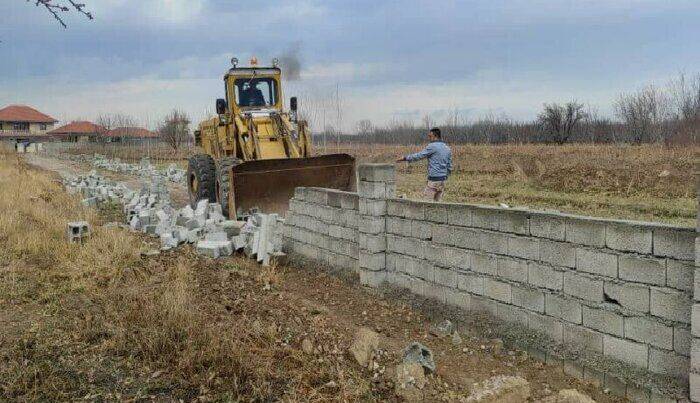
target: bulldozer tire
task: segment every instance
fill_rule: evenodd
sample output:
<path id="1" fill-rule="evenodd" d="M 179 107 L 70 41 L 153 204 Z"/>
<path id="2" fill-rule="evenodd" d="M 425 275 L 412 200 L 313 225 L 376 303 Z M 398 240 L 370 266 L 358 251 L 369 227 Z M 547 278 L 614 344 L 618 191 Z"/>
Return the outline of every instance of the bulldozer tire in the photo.
<path id="1" fill-rule="evenodd" d="M 214 161 L 211 156 L 204 154 L 198 154 L 189 158 L 188 163 L 187 177 L 188 181 L 188 191 L 191 207 L 195 208 L 198 201 L 205 199 L 215 203 L 216 199 L 215 188 L 216 173 L 216 169 Z"/>
<path id="2" fill-rule="evenodd" d="M 231 195 L 231 191 L 230 187 L 231 181 L 231 168 L 241 163 L 243 161 L 234 157 L 224 157 L 218 161 L 217 167 L 216 190 L 218 201 L 222 207 L 222 211 L 225 217 L 229 217 L 231 219 L 235 219 L 235 212 L 233 212 L 233 216 L 229 216 L 229 202 Z"/>

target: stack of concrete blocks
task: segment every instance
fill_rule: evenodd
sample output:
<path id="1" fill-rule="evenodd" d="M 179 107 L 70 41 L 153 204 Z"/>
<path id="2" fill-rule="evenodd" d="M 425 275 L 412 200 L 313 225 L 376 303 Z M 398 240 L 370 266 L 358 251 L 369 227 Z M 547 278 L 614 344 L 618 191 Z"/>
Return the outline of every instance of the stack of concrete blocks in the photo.
<path id="1" fill-rule="evenodd" d="M 700 301 L 699 279 L 694 284 L 696 229 L 651 223 L 601 219 L 563 214 L 475 205 L 426 202 L 393 198 L 393 181 L 386 166 L 358 166 L 359 176 L 358 225 L 340 219 L 353 210 L 341 208 L 328 197 L 338 191 L 300 187 L 291 201 L 285 231 L 286 248 L 291 252 L 328 264 L 334 236 L 348 229 L 359 229 L 355 256 L 359 264 L 362 284 L 377 285 L 384 281 L 459 308 L 489 314 L 498 320 L 545 337 L 554 345 L 560 344 L 646 372 L 651 379 L 673 379 L 676 383 L 663 381 L 666 388 L 645 389 L 619 373 L 603 372 L 601 367 L 568 360 L 558 362 L 566 373 L 596 382 L 634 401 L 664 401 L 660 393 L 686 390 L 674 398 L 681 400 L 689 388 L 689 379 L 696 397 L 700 358 L 700 306 L 692 313 L 694 326 L 691 336 L 691 307 L 694 299 Z M 694 357 L 691 376 L 691 350 Z"/>
<path id="2" fill-rule="evenodd" d="M 183 183 L 187 172 L 174 164 L 170 164 L 166 169 L 161 171 L 157 170 L 155 166 L 151 164 L 148 158 L 142 158 L 139 164 L 134 164 L 123 162 L 119 159 L 110 159 L 100 154 L 95 154 L 92 158 L 93 166 L 110 171 L 138 175 L 144 178 L 151 178 L 156 177 L 160 179 L 177 183 Z"/>
<path id="3" fill-rule="evenodd" d="M 386 270 L 387 246 L 386 242 L 387 208 L 387 199 L 394 198 L 396 189 L 395 176 L 395 168 L 393 164 L 360 164 L 358 168 L 358 186 L 360 222 L 359 227 L 359 264 L 360 284 L 376 287 L 386 280 Z"/>
<path id="4" fill-rule="evenodd" d="M 358 232 L 359 216 L 359 199 L 357 193 L 321 188 L 305 188 L 301 187 L 295 189 L 295 193 L 289 204 L 289 209 L 286 215 L 283 236 L 284 247 L 286 251 L 290 251 L 305 258 L 317 261 L 332 268 L 357 272 L 359 256 Z"/>
<path id="5" fill-rule="evenodd" d="M 90 229 L 88 222 L 84 221 L 78 221 L 74 222 L 69 222 L 67 225 L 67 231 L 66 235 L 69 242 L 82 244 L 89 238 L 91 234 Z"/>
<path id="6" fill-rule="evenodd" d="M 130 199 L 134 193 L 124 185 L 106 180 L 92 171 L 87 175 L 70 178 L 64 180 L 64 185 L 69 193 L 74 194 L 80 194 L 84 197 L 81 203 L 86 206 L 95 207 L 98 203 L 107 202 L 111 202 L 122 203 L 124 199 Z"/>
<path id="7" fill-rule="evenodd" d="M 698 208 L 695 244 L 695 262 L 694 285 L 694 302 L 692 310 L 692 335 L 693 337 L 691 349 L 690 393 L 691 402 L 700 402 L 700 235 L 700 204 L 698 204 Z M 698 198 L 700 201 L 700 172 L 696 172 Z"/>

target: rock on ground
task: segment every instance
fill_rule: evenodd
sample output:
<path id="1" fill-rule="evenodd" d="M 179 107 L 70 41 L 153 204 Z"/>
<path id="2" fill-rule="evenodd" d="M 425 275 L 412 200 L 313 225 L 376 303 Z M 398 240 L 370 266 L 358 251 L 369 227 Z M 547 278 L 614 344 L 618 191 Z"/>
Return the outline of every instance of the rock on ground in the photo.
<path id="1" fill-rule="evenodd" d="M 525 402 L 530 396 L 530 389 L 529 382 L 523 378 L 518 376 L 508 376 L 500 375 L 488 379 L 477 385 L 470 395 L 466 399 L 467 402 L 478 402 L 518 403 Z"/>
<path id="2" fill-rule="evenodd" d="M 572 389 L 564 389 L 566 390 L 561 390 L 558 394 L 551 396 L 540 401 L 540 403 L 597 403 L 593 399 L 586 395 L 576 390 Z"/>
<path id="3" fill-rule="evenodd" d="M 379 336 L 377 333 L 366 327 L 361 327 L 356 333 L 352 344 L 349 349 L 349 351 L 355 359 L 361 366 L 366 367 L 368 366 L 374 356 L 375 351 L 378 349 L 379 341 Z"/>
<path id="4" fill-rule="evenodd" d="M 423 397 L 422 389 L 424 388 L 427 382 L 423 367 L 417 363 L 406 363 L 397 365 L 396 370 L 395 391 L 396 395 L 401 397 L 407 401 L 421 401 Z"/>
<path id="5" fill-rule="evenodd" d="M 421 365 L 424 369 L 430 372 L 434 372 L 436 370 L 436 366 L 433 357 L 432 351 L 425 346 L 418 342 L 414 342 L 406 348 L 404 352 L 403 363 L 417 363 Z"/>

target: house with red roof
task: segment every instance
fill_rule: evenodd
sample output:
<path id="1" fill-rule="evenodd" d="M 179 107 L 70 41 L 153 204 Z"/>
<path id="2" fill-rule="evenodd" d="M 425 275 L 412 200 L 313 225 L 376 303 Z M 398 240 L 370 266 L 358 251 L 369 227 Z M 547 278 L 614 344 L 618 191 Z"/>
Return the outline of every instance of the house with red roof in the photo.
<path id="1" fill-rule="evenodd" d="M 85 142 L 89 141 L 94 142 L 104 138 L 107 131 L 104 127 L 87 121 L 75 121 L 58 128 L 47 132 L 47 135 L 57 140 L 65 142 Z"/>
<path id="2" fill-rule="evenodd" d="M 22 141 L 43 140 L 47 139 L 46 133 L 57 123 L 56 119 L 37 110 L 29 106 L 23 105 L 10 105 L 0 109 L 0 139 L 8 139 L 18 141 Z"/>

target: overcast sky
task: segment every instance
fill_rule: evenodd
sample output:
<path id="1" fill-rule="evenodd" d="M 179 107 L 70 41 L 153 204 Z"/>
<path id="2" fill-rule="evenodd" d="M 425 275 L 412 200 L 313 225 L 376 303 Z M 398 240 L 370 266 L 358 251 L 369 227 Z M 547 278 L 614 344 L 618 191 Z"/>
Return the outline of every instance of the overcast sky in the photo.
<path id="1" fill-rule="evenodd" d="M 287 84 L 285 96 L 299 95 L 306 107 L 315 111 L 316 127 L 325 124 L 338 125 L 336 91 L 340 92 L 341 110 L 340 121 L 345 130 L 354 130 L 357 120 L 368 119 L 379 125 L 395 120 L 418 120 L 429 114 L 439 123 L 452 109 L 471 119 L 490 114 L 531 120 L 545 102 L 576 100 L 596 106 L 603 113 L 612 114 L 612 101 L 621 92 L 633 90 L 650 83 L 662 85 L 680 72 L 700 72 L 700 0 L 470 0 L 456 1 L 424 0 L 386 1 L 288 0 L 280 1 L 196 0 L 83 0 L 96 17 L 92 22 L 74 13 L 65 16 L 69 28 L 64 30 L 46 11 L 22 0 L 0 1 L 0 105 L 19 103 L 29 104 L 61 120 L 94 119 L 103 112 L 132 114 L 146 126 L 154 126 L 160 117 L 174 107 L 186 110 L 196 122 L 213 109 L 215 98 L 223 96 L 222 76 L 234 54 L 244 61 L 254 54 L 262 61 L 294 52 L 302 64 L 301 80 Z"/>

